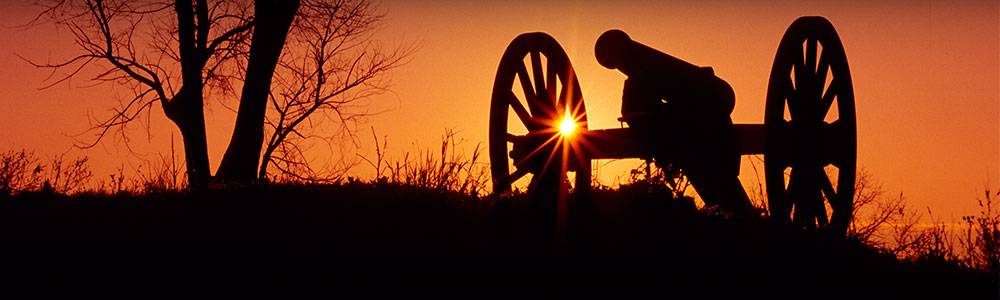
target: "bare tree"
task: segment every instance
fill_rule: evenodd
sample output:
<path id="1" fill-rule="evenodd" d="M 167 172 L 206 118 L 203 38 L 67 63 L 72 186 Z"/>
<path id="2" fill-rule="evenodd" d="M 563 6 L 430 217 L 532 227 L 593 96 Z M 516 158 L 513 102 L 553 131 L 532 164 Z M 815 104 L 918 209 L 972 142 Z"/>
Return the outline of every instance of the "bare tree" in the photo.
<path id="1" fill-rule="evenodd" d="M 80 54 L 64 61 L 33 64 L 39 67 L 68 71 L 49 86 L 74 78 L 89 66 L 98 70 L 93 80 L 128 87 L 133 93 L 133 97 L 121 100 L 111 117 L 93 123 L 97 138 L 81 147 L 92 147 L 112 131 L 124 136 L 126 127 L 159 103 L 164 113 L 180 130 L 183 141 L 189 185 L 193 187 L 203 186 L 212 178 L 208 160 L 204 108 L 206 94 L 220 99 L 239 98 L 239 109 L 233 135 L 216 176 L 217 180 L 251 180 L 257 178 L 268 102 L 276 103 L 271 92 L 273 75 L 281 60 L 296 61 L 295 55 L 308 54 L 300 51 L 284 53 L 287 36 L 300 36 L 310 30 L 332 30 L 346 42 L 360 37 L 371 38 L 356 19 L 344 19 L 337 11 L 355 6 L 355 2 L 339 0 L 303 0 L 303 14 L 299 14 L 300 0 L 215 1 L 195 0 L 130 1 L 126 0 L 40 0 L 35 3 L 45 9 L 30 25 L 48 22 L 70 30 Z M 349 78 L 362 69 L 341 69 L 319 62 L 319 67 L 324 73 L 316 92 L 326 91 L 331 74 L 347 73 Z M 294 109 L 276 107 L 297 122 L 282 123 L 275 132 L 290 132 L 312 113 L 293 114 Z M 284 133 L 281 138 L 271 138 L 279 144 L 289 141 Z M 234 87 L 240 85 L 242 90 L 237 97 Z M 383 72 L 391 68 L 376 68 L 375 72 Z M 320 10 L 316 8 L 335 8 L 339 10 Z M 335 37 L 328 44 L 338 43 Z M 328 98 L 337 98 L 345 91 Z M 346 91 L 357 86 L 342 88 Z"/>
<path id="2" fill-rule="evenodd" d="M 853 208 L 855 216 L 849 225 L 848 236 L 864 242 L 872 242 L 873 237 L 885 240 L 879 231 L 886 225 L 897 224 L 903 221 L 907 215 L 906 201 L 901 193 L 895 197 L 886 195 L 887 192 L 880 183 L 875 180 L 870 173 L 863 169 L 859 169 L 856 178 Z"/>
<path id="3" fill-rule="evenodd" d="M 266 179 L 269 166 L 274 166 L 280 176 L 313 182 L 336 180 L 357 161 L 344 154 L 335 163 L 322 167 L 312 165 L 305 149 L 317 143 L 333 145 L 356 144 L 357 124 L 371 114 L 366 110 L 370 97 L 383 93 L 390 83 L 386 72 L 402 65 L 414 50 L 413 46 L 385 49 L 372 37 L 384 24 L 385 14 L 376 10 L 372 3 L 347 1 L 319 2 L 304 1 L 292 28 L 287 50 L 282 56 L 269 99 L 275 109 L 268 114 L 265 122 L 270 136 L 265 145 L 258 173 L 260 179 Z"/>
<path id="4" fill-rule="evenodd" d="M 53 63 L 34 63 L 37 67 L 71 70 L 49 86 L 71 79 L 86 68 L 92 66 L 100 69 L 93 80 L 121 85 L 132 90 L 134 98 L 122 99 L 112 115 L 92 127 L 98 132 L 93 142 L 82 146 L 86 148 L 93 147 L 113 129 L 124 135 L 124 127 L 138 118 L 153 105 L 160 104 L 166 117 L 178 127 L 183 139 L 188 177 L 191 186 L 203 186 L 210 178 L 204 112 L 203 90 L 209 80 L 226 80 L 228 76 L 215 76 L 245 48 L 245 40 L 253 26 L 246 7 L 237 3 L 226 5 L 218 4 L 209 6 L 206 1 L 159 1 L 147 2 L 127 1 L 85 0 L 81 1 L 40 1 L 35 3 L 45 9 L 33 23 L 47 21 L 71 30 L 80 54 L 67 60 Z M 210 35 L 214 26 L 216 35 Z"/>
<path id="5" fill-rule="evenodd" d="M 861 242 L 875 247 L 901 258 L 912 258 L 930 253 L 936 255 L 950 255 L 949 242 L 943 239 L 948 235 L 943 225 L 939 226 L 923 227 L 919 226 L 923 215 L 907 206 L 907 202 L 901 193 L 895 196 L 888 195 L 888 191 L 869 173 L 863 169 L 859 169 L 856 178 L 854 204 L 854 217 L 848 227 L 848 236 Z"/>

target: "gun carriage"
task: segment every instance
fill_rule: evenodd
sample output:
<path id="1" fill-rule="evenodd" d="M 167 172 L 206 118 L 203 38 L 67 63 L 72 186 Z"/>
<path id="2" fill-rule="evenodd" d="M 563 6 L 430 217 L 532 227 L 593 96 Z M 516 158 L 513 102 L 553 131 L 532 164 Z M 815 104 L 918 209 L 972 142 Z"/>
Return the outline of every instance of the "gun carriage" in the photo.
<path id="1" fill-rule="evenodd" d="M 699 67 L 635 41 L 622 31 L 610 30 L 597 39 L 595 52 L 598 62 L 609 69 L 616 69 L 626 75 L 621 121 L 628 123 L 628 128 L 590 129 L 580 86 L 572 65 L 563 49 L 551 36 L 541 32 L 521 34 L 511 42 L 501 58 L 492 93 L 489 127 L 489 152 L 495 194 L 510 191 L 512 183 L 531 174 L 528 192 L 533 200 L 557 204 L 559 222 L 564 229 L 569 189 L 568 172 L 575 172 L 573 191 L 576 199 L 586 199 L 591 189 L 591 159 L 643 158 L 679 164 L 706 203 L 748 198 L 737 178 L 741 155 L 763 155 L 768 207 L 772 219 L 801 228 L 821 228 L 844 234 L 851 218 L 856 166 L 856 120 L 852 82 L 843 46 L 832 24 L 823 17 L 801 17 L 792 23 L 782 37 L 772 66 L 767 89 L 763 124 L 733 124 L 729 116 L 736 98 L 730 85 L 716 76 L 710 67 Z M 686 143 L 678 145 L 664 135 L 678 131 L 661 132 L 663 128 L 677 128 Z"/>

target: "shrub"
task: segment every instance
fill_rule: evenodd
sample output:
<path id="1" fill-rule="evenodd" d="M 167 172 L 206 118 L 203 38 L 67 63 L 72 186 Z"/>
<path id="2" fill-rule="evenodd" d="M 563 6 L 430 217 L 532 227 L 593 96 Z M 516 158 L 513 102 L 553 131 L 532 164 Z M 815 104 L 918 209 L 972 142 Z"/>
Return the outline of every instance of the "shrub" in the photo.
<path id="1" fill-rule="evenodd" d="M 0 154 L 0 195 L 8 195 L 24 191 L 36 189 L 41 181 L 41 173 L 44 167 L 38 161 L 33 152 L 29 152 L 25 150 L 10 151 Z"/>
<path id="2" fill-rule="evenodd" d="M 852 208 L 854 216 L 848 227 L 848 237 L 869 245 L 881 248 L 895 255 L 907 250 L 912 244 L 917 229 L 913 226 L 919 221 L 920 215 L 906 207 L 906 201 L 902 193 L 894 197 L 889 195 L 887 190 L 868 172 L 864 168 L 859 168 L 855 178 L 855 190 Z M 889 245 L 890 240 L 895 245 Z"/>
<path id="3" fill-rule="evenodd" d="M 963 219 L 965 226 L 965 233 L 961 240 L 962 245 L 965 249 L 964 259 L 969 266 L 988 271 L 994 274 L 1000 273 L 1000 213 L 994 208 L 996 197 L 1000 196 L 1000 191 L 992 193 L 988 187 L 986 187 L 983 199 L 976 198 L 980 209 L 978 216 L 964 216 Z"/>
<path id="4" fill-rule="evenodd" d="M 89 170 L 87 157 L 80 157 L 69 160 L 66 159 L 64 154 L 54 156 L 50 164 L 46 165 L 40 162 L 33 152 L 23 150 L 11 151 L 0 154 L 0 194 L 7 195 L 24 192 L 46 190 L 67 194 L 80 191 L 84 188 L 91 178 L 93 173 Z"/>

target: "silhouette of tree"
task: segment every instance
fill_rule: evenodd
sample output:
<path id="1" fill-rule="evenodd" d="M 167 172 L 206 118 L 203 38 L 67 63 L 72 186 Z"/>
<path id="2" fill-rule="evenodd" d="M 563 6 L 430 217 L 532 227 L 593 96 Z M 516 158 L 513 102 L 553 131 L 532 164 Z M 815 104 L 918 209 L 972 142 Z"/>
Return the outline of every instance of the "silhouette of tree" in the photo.
<path id="1" fill-rule="evenodd" d="M 248 181 L 254 179 L 263 137 L 263 121 L 273 74 L 279 59 L 289 30 L 299 5 L 299 1 L 259 0 L 254 2 L 255 6 L 254 32 L 251 42 L 250 52 L 245 70 L 245 79 L 234 131 L 217 173 L 221 179 L 228 180 Z"/>
<path id="2" fill-rule="evenodd" d="M 296 50 L 285 53 L 287 37 L 308 36 L 310 30 L 322 29 L 335 32 L 347 41 L 372 38 L 366 31 L 371 22 L 363 19 L 361 14 L 339 13 L 359 8 L 373 9 L 364 1 L 335 0 L 247 1 L 169 0 L 159 1 L 83 0 L 75 1 L 42 0 L 35 3 L 45 9 L 30 25 L 49 22 L 70 30 L 80 54 L 66 60 L 52 63 L 32 63 L 39 67 L 70 71 L 48 86 L 68 80 L 90 66 L 100 69 L 93 79 L 99 82 L 109 82 L 130 88 L 134 97 L 122 99 L 111 116 L 92 125 L 97 137 L 92 142 L 81 144 L 85 148 L 92 147 L 114 130 L 124 136 L 126 126 L 139 118 L 154 105 L 160 104 L 166 117 L 178 127 L 183 139 L 189 186 L 204 186 L 212 178 L 208 160 L 204 109 L 206 96 L 216 96 L 220 99 L 239 98 L 238 114 L 232 138 L 216 175 L 216 180 L 255 180 L 261 155 L 268 101 L 271 97 L 272 79 L 280 60 L 294 61 L 309 53 Z M 295 127 L 314 112 L 308 112 L 296 123 L 286 123 L 277 127 L 296 134 Z M 329 73 L 351 75 L 359 70 L 329 68 Z M 286 142 L 286 134 L 273 140 L 280 144 Z M 379 68 L 374 72 L 384 72 L 390 68 Z M 235 91 L 235 86 L 242 86 L 239 95 Z"/>
<path id="3" fill-rule="evenodd" d="M 300 17 L 293 23 L 287 49 L 279 62 L 269 99 L 275 109 L 269 112 L 264 120 L 270 137 L 266 142 L 257 177 L 265 180 L 269 166 L 274 166 L 278 175 L 306 181 L 330 181 L 338 178 L 356 162 L 342 158 L 337 163 L 320 169 L 313 165 L 305 153 L 305 148 L 316 143 L 342 144 L 349 143 L 356 145 L 357 124 L 371 114 L 365 108 L 369 97 L 385 92 L 390 83 L 385 74 L 390 70 L 403 64 L 412 53 L 416 45 L 387 49 L 371 37 L 383 24 L 386 14 L 378 12 L 372 4 L 364 1 L 353 3 L 304 3 L 299 12 Z"/>
<path id="4" fill-rule="evenodd" d="M 854 199 L 853 204 L 854 217 L 848 227 L 848 236 L 862 242 L 886 248 L 883 242 L 889 240 L 888 234 L 908 238 L 912 229 L 912 225 L 916 223 L 918 217 L 907 207 L 905 199 L 901 193 L 893 198 L 884 187 L 866 169 L 859 169 L 856 174 Z M 886 226 L 893 227 L 894 232 L 890 233 L 880 232 Z"/>

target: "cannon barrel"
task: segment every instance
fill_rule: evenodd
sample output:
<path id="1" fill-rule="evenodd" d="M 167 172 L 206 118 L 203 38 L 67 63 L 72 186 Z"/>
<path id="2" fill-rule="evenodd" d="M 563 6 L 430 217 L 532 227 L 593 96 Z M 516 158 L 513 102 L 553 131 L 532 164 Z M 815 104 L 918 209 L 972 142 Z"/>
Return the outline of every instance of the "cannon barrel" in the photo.
<path id="1" fill-rule="evenodd" d="M 735 93 L 729 84 L 715 75 L 712 67 L 700 67 L 669 55 L 633 40 L 625 33 L 620 30 L 613 29 L 607 31 L 600 36 L 595 45 L 595 55 L 599 63 L 606 68 L 618 70 L 630 78 L 644 77 L 648 80 L 656 80 L 660 86 L 658 94 L 661 98 L 669 100 L 679 98 L 691 105 L 698 105 L 728 115 L 732 112 L 735 104 Z"/>
<path id="2" fill-rule="evenodd" d="M 627 34 L 620 30 L 613 29 L 607 31 L 600 36 L 595 45 L 595 52 L 598 62 L 603 66 L 610 69 L 617 69 L 626 75 L 631 77 L 652 69 L 662 70 L 678 76 L 699 72 L 699 67 L 687 62 L 632 40 Z"/>

